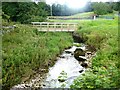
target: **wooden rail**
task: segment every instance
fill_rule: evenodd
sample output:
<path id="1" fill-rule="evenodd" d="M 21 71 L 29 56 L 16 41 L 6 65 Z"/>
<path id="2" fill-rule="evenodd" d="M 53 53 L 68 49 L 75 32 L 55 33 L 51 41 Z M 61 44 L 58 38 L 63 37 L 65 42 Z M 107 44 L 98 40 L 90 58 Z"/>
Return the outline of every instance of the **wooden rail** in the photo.
<path id="1" fill-rule="evenodd" d="M 64 31 L 71 32 L 75 31 L 77 27 L 77 23 L 68 23 L 54 22 L 31 22 L 33 26 L 37 28 L 39 32 L 40 31 Z"/>

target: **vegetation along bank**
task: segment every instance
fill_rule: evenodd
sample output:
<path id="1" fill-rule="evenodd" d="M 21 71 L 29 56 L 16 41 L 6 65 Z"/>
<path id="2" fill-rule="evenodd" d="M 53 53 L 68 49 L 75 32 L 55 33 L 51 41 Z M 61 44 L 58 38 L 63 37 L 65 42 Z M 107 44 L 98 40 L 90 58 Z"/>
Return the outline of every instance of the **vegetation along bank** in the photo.
<path id="1" fill-rule="evenodd" d="M 36 32 L 38 31 L 34 28 L 30 26 L 26 25 L 16 24 L 16 26 L 15 30 L 9 33 L 4 34 L 2 38 L 3 38 L 2 51 L 3 62 L 2 69 L 3 67 L 2 74 L 2 79 L 3 87 L 4 89 L 8 89 L 14 85 L 15 85 L 23 81 L 25 81 L 32 77 L 36 72 L 42 72 L 38 70 L 45 69 L 46 69 L 43 73 L 47 72 L 48 66 L 52 66 L 53 65 L 55 61 L 57 56 L 66 48 L 72 45 L 72 37 L 69 33 L 63 32 L 54 32 L 48 33 Z"/>
<path id="2" fill-rule="evenodd" d="M 86 42 L 84 42 L 88 45 L 94 46 L 97 50 L 97 54 L 95 58 L 92 59 L 92 66 L 89 71 L 88 71 L 84 74 L 76 79 L 71 87 L 72 88 L 76 89 L 79 88 L 119 88 L 120 86 L 120 81 L 119 83 L 120 77 L 119 79 L 120 75 L 119 59 L 118 54 L 118 19 L 116 16 L 114 20 L 101 20 L 101 19 L 93 21 L 85 21 L 81 22 L 80 27 L 79 25 L 79 30 L 76 32 L 80 34 L 80 35 L 88 38 Z"/>

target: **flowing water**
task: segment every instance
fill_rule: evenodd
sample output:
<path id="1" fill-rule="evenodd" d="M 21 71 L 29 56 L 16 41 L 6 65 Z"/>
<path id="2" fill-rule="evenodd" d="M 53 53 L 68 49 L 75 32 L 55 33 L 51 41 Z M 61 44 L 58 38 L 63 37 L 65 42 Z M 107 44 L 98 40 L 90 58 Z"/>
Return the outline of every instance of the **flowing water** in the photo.
<path id="1" fill-rule="evenodd" d="M 83 45 L 84 46 L 80 47 L 73 46 L 69 49 L 64 50 L 62 54 L 58 57 L 56 62 L 54 66 L 49 68 L 49 71 L 46 75 L 45 79 L 41 82 L 39 82 L 41 78 L 37 77 L 28 84 L 20 84 L 15 86 L 10 90 L 17 90 L 14 88 L 26 88 L 31 87 L 34 88 L 32 87 L 36 88 L 34 87 L 50 88 L 62 88 L 60 87 L 66 88 L 70 88 L 70 86 L 76 78 L 84 73 L 85 73 L 85 71 L 86 69 L 82 67 L 78 61 L 74 58 L 74 54 L 73 54 L 76 49 L 76 48 L 80 48 L 84 50 L 85 50 L 85 46 Z M 36 82 L 38 83 L 33 83 Z"/>
<path id="2" fill-rule="evenodd" d="M 73 83 L 74 79 L 75 79 L 83 73 L 85 72 L 85 68 L 82 67 L 79 63 L 74 57 L 73 52 L 74 52 L 76 48 L 85 48 L 83 47 L 79 47 L 73 46 L 72 48 L 65 50 L 62 54 L 58 59 L 58 60 L 53 67 L 49 68 L 49 71 L 47 75 L 46 80 L 44 82 L 44 87 L 42 88 L 58 88 L 60 87 L 69 88 L 72 83 Z M 64 80 L 65 81 L 60 81 L 59 79 L 60 75 L 62 79 L 62 75 Z M 64 78 L 64 73 L 66 74 L 66 78 Z M 61 76 L 61 72 L 65 72 L 62 74 Z"/>

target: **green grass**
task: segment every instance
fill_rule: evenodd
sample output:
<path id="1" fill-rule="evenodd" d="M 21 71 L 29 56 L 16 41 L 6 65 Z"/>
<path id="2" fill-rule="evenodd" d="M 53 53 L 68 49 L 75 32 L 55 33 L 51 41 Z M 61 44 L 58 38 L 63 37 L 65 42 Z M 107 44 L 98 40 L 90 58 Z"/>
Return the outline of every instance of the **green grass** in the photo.
<path id="1" fill-rule="evenodd" d="M 80 18 L 89 17 L 94 14 L 93 12 L 86 12 L 86 13 L 78 13 L 79 14 L 71 15 L 71 16 L 62 16 L 67 18 L 78 18 L 79 16 Z M 85 20 L 85 19 L 82 20 L 82 19 L 81 20 L 60 20 L 60 19 L 51 19 L 49 20 L 50 22 L 69 22 L 69 23 L 80 23 L 85 21 L 92 21 L 88 19 L 88 20 L 87 19 Z M 114 11 L 113 13 L 110 14 L 106 14 L 106 15 L 99 15 L 99 18 L 96 19 L 105 20 L 105 18 L 107 18 L 108 17 L 109 18 L 110 17 L 110 18 L 113 18 L 113 17 L 116 18 L 117 16 L 115 14 L 118 14 L 118 12 L 117 11 Z M 62 17 L 61 15 L 60 17 Z M 59 16 L 58 16 L 59 17 Z"/>
<path id="2" fill-rule="evenodd" d="M 0 14 L 0 22 L 2 20 L 2 16 Z"/>
<path id="3" fill-rule="evenodd" d="M 84 13 L 80 13 L 70 16 L 67 17 L 75 18 L 79 17 L 80 18 L 84 17 L 88 17 L 94 14 L 93 12 L 88 12 Z"/>
<path id="4" fill-rule="evenodd" d="M 51 22 L 59 22 L 72 23 L 80 23 L 81 21 L 85 21 L 83 20 L 63 20 L 53 19 L 48 20 Z"/>
<path id="5" fill-rule="evenodd" d="M 81 34 L 81 33 L 85 33 L 83 34 L 88 37 L 88 41 L 87 39 L 86 44 L 89 44 L 95 46 L 97 50 L 97 55 L 92 60 L 92 66 L 89 71 L 88 71 L 84 74 L 76 79 L 71 87 L 72 88 L 76 89 L 79 88 L 120 88 L 119 84 L 120 86 L 119 79 L 120 81 L 119 75 L 120 77 L 119 73 L 120 67 L 119 69 L 118 47 L 118 20 L 117 18 L 113 20 L 103 20 L 87 21 L 83 21 L 79 26 L 79 30 L 77 32 Z"/>
<path id="6" fill-rule="evenodd" d="M 0 52 L 0 88 L 1 90 L 2 80 L 2 68 L 1 70 L 2 66 L 2 62 L 1 51 Z M 2 38 L 0 34 L 0 51 L 2 48 Z M 2 18 L 1 14 L 0 15 L 0 26 L 1 28 L 2 22 Z M 1 13 L 1 6 L 0 8 L 0 13 Z M 2 29 L 0 29 L 0 30 L 1 30 Z"/>
<path id="7" fill-rule="evenodd" d="M 74 15 L 68 16 L 57 16 L 59 17 L 72 18 L 80 18 L 89 17 L 94 13 L 92 12 L 87 12 L 85 13 L 79 13 Z M 81 21 L 85 21 L 83 20 L 65 20 L 55 19 L 51 19 L 48 21 L 53 22 L 63 22 L 76 23 L 80 23 Z M 54 16 L 53 15 L 53 17 L 54 17 Z"/>
<path id="8" fill-rule="evenodd" d="M 80 13 L 69 16 L 49 16 L 52 17 L 59 17 L 72 18 L 77 18 L 88 17 L 94 14 L 94 12 L 86 12 L 84 13 Z"/>
<path id="9" fill-rule="evenodd" d="M 68 47 L 71 46 L 73 41 L 71 36 L 70 33 L 62 32 L 53 32 L 49 33 L 39 32 L 34 28 L 30 27 L 32 26 L 26 25 L 16 24 L 17 28 L 15 28 L 15 31 L 9 33 L 4 35 L 2 39 L 3 39 L 2 50 L 3 63 L 2 68 L 3 68 L 2 73 L 3 74 L 2 77 L 3 87 L 4 89 L 8 89 L 14 85 L 26 80 L 26 78 L 30 78 L 37 70 L 42 69 L 48 69 L 48 67 L 53 65 L 55 61 L 57 56 L 63 51 L 63 49 Z M 42 74 L 41 71 L 40 73 Z"/>

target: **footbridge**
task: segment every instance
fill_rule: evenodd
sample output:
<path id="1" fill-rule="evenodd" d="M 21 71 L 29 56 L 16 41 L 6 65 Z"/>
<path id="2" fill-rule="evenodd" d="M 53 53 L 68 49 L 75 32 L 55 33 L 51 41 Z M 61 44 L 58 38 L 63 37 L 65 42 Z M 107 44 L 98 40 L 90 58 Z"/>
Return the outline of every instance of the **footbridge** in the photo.
<path id="1" fill-rule="evenodd" d="M 79 24 L 75 23 L 69 23 L 55 22 L 31 22 L 34 28 L 35 26 L 39 32 L 40 31 L 43 32 L 41 31 L 46 32 L 63 32 L 61 31 L 66 32 L 75 32 L 73 31 L 77 30 L 77 25 Z"/>

